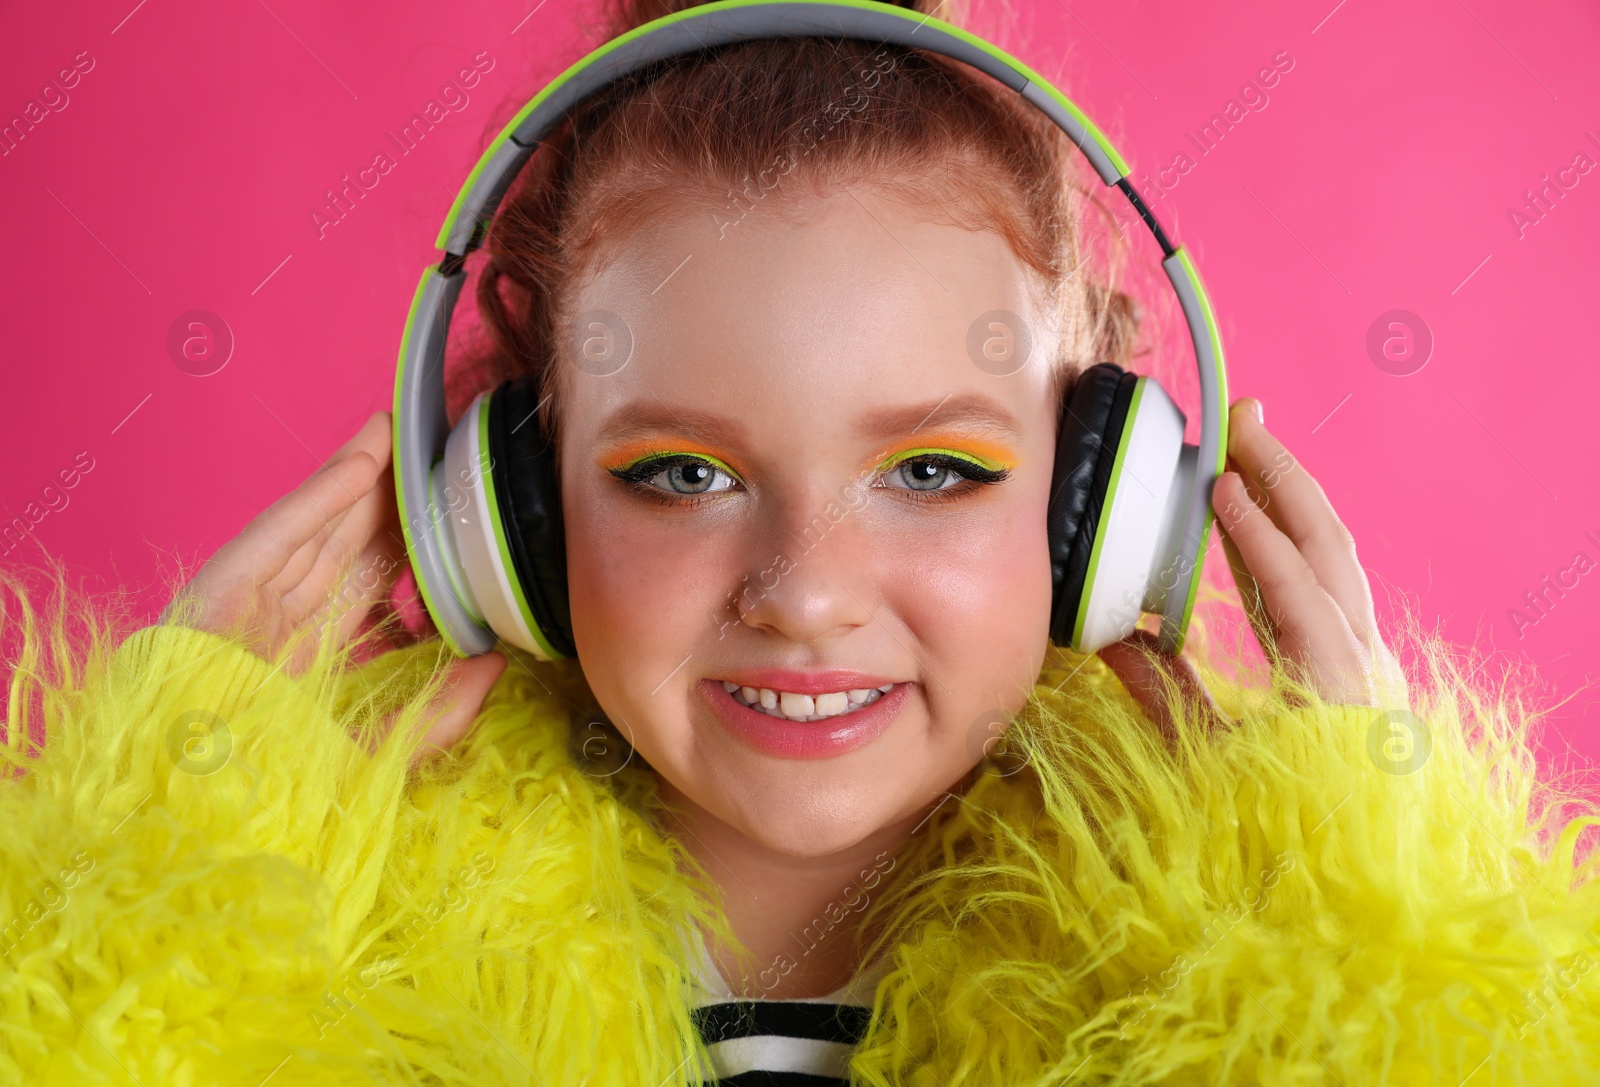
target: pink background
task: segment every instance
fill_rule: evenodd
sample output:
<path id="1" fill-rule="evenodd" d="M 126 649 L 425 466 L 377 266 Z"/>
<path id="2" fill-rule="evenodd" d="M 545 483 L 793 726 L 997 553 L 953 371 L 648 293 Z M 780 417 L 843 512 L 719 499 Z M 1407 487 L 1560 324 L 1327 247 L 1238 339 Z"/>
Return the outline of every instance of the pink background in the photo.
<path id="1" fill-rule="evenodd" d="M 1553 724 L 1549 752 L 1574 770 L 1600 755 L 1600 691 L 1582 689 L 1595 675 L 1600 568 L 1520 629 L 1509 611 L 1582 552 L 1600 563 L 1600 488 L 1595 469 L 1594 255 L 1600 224 L 1600 172 L 1581 177 L 1538 224 L 1518 230 L 1509 212 L 1583 150 L 1600 162 L 1600 10 L 1572 0 L 1527 7 L 1506 0 L 1198 5 L 1016 0 L 1009 22 L 982 0 L 975 27 L 1054 80 L 1108 130 L 1167 229 L 1195 255 L 1220 315 L 1234 396 L 1260 395 L 1271 427 L 1319 480 L 1357 540 L 1384 616 L 1404 596 L 1452 639 L 1490 655 L 1494 674 L 1513 661 L 1536 667 Z M 86 51 L 94 66 L 0 162 L 7 231 L 0 504 L 9 522 L 77 461 L 93 465 L 0 563 L 37 566 L 48 550 L 98 592 L 126 585 L 151 617 L 163 603 L 148 590 L 179 559 L 194 565 L 309 473 L 373 411 L 387 408 L 402 321 L 444 212 L 487 138 L 540 86 L 594 43 L 569 3 L 355 4 L 289 0 L 236 4 L 118 0 L 77 5 L 13 5 L 0 38 L 0 120 L 22 113 L 49 79 Z M 454 111 L 320 240 L 310 212 L 389 144 L 388 138 L 480 52 L 495 63 Z M 1435 340 L 1427 365 L 1406 377 L 1385 373 L 1368 357 L 1368 327 L 1396 308 L 1421 316 Z M 191 309 L 220 314 L 236 342 L 225 367 L 193 377 L 168 357 L 168 327 Z M 1295 61 L 1260 108 L 1204 155 L 1189 138 L 1282 52 Z M 1184 150 L 1193 169 L 1156 178 Z"/>

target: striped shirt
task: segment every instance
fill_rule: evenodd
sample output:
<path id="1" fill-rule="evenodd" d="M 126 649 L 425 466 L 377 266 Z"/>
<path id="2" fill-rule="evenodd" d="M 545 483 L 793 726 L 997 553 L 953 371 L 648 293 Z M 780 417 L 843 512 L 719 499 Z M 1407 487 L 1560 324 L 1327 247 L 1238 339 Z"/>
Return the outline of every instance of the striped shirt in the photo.
<path id="1" fill-rule="evenodd" d="M 867 1032 L 876 984 L 888 967 L 883 958 L 836 991 L 817 998 L 739 999 L 722 979 L 702 940 L 693 941 L 699 952 L 697 968 L 698 987 L 691 1002 L 693 1020 L 709 1050 L 711 1068 L 701 1070 L 701 1082 L 732 1087 L 847 1087 L 850 1056 Z"/>

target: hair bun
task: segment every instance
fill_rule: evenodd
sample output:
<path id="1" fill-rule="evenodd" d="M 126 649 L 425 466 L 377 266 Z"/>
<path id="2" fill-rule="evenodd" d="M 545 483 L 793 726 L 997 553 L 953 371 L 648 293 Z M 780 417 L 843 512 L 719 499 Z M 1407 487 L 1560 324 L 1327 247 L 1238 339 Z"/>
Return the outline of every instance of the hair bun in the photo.
<path id="1" fill-rule="evenodd" d="M 697 7 L 703 6 L 712 0 L 608 0 L 602 25 L 607 41 L 660 18 Z M 888 6 L 897 7 L 932 16 L 948 23 L 964 27 L 968 0 L 878 0 Z"/>

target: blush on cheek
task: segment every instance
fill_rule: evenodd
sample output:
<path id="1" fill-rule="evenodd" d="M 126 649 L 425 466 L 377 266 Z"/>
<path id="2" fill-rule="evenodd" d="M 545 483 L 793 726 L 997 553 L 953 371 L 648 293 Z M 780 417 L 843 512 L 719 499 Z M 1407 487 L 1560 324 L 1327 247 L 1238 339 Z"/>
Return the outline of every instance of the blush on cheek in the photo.
<path id="1" fill-rule="evenodd" d="M 917 547 L 906 550 L 896 573 L 893 565 L 884 568 L 894 587 L 884 586 L 917 642 L 927 648 L 922 667 L 925 693 L 961 724 L 1002 703 L 1013 703 L 1035 683 L 1047 642 L 1051 597 L 1051 577 L 1043 517 L 1029 503 L 994 505 L 983 514 L 936 533 L 924 533 Z"/>
<path id="2" fill-rule="evenodd" d="M 628 518 L 590 507 L 577 516 L 567 515 L 569 596 L 580 659 L 584 660 L 586 673 L 590 661 L 607 657 L 636 658 L 643 643 L 670 625 L 670 602 L 676 588 L 655 574 L 661 560 L 659 538 L 649 538 Z"/>
<path id="3" fill-rule="evenodd" d="M 909 607 L 923 616 L 923 629 L 917 633 L 931 644 L 943 645 L 952 641 L 966 646 L 969 653 L 990 654 L 986 647 L 992 647 L 997 660 L 1032 658 L 1047 633 L 1051 586 L 1047 553 L 1042 546 L 1036 550 L 1011 546 L 980 555 L 967 554 L 958 562 L 932 560 L 924 556 L 906 568 L 906 580 L 914 583 L 919 603 Z"/>
<path id="4" fill-rule="evenodd" d="M 673 587 L 653 575 L 659 549 L 627 531 L 626 519 L 595 517 L 593 509 L 577 513 L 568 502 L 567 511 L 569 602 L 579 661 L 586 681 L 606 715 L 622 729 L 624 737 L 652 766 L 671 761 L 662 749 L 672 733 L 668 702 L 651 693 L 687 651 L 673 621 Z M 663 663 L 676 647 L 677 653 L 671 663 Z"/>
<path id="5" fill-rule="evenodd" d="M 668 688 L 656 688 L 671 674 L 670 687 L 675 693 L 699 674 L 692 662 L 675 673 L 687 655 L 700 652 L 718 637 L 714 614 L 732 581 L 717 554 L 715 536 L 668 528 L 647 509 L 628 509 L 626 503 L 596 498 L 568 505 L 567 522 L 569 595 L 575 638 L 586 679 L 603 705 L 628 715 L 666 712 Z"/>

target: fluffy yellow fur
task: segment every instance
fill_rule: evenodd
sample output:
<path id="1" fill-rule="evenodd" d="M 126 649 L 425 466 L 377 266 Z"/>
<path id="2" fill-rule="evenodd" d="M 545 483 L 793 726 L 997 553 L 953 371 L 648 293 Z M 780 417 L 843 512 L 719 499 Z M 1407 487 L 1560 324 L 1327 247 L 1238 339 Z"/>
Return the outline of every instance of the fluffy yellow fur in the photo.
<path id="1" fill-rule="evenodd" d="M 672 836 L 649 770 L 593 721 L 577 666 L 516 661 L 493 690 L 472 733 L 447 756 L 408 772 L 409 736 L 443 677 L 437 642 L 359 664 L 325 641 L 309 669 L 291 678 L 231 640 L 167 625 L 119 639 L 90 608 L 37 611 L 10 578 L 5 641 L 14 651 L 5 752 L 12 774 L 0 792 L 0 1082 L 52 1084 L 529 1084 L 689 1084 L 701 1056 L 688 1016 L 689 932 L 696 923 L 731 939 L 710 883 Z M 1412 747 L 1373 710 L 1327 705 L 1283 678 L 1256 690 L 1201 668 L 1231 722 L 1215 728 L 1173 691 L 1177 735 L 1160 736 L 1098 659 L 1054 651 L 1026 712 L 963 793 L 949 797 L 897 857 L 897 876 L 862 907 L 893 960 L 851 1074 L 870 1085 L 1274 1084 L 1540 1084 L 1592 1082 L 1600 1049 L 1600 895 L 1574 850 L 1597 809 L 1538 783 L 1525 736 L 1530 716 L 1513 692 L 1467 686 L 1442 642 L 1416 638 Z"/>

